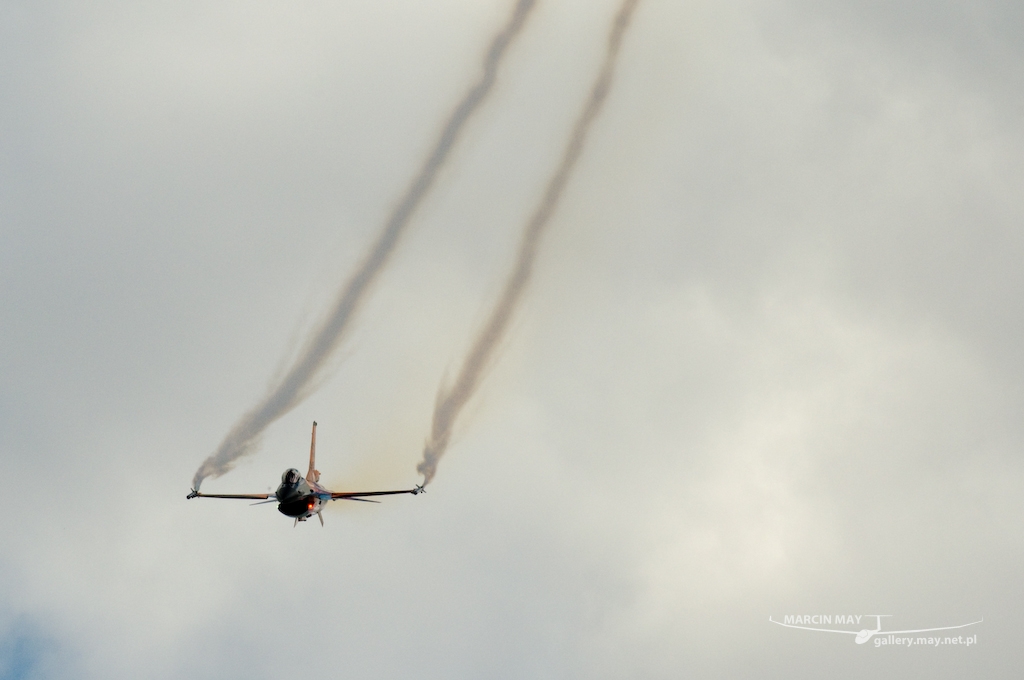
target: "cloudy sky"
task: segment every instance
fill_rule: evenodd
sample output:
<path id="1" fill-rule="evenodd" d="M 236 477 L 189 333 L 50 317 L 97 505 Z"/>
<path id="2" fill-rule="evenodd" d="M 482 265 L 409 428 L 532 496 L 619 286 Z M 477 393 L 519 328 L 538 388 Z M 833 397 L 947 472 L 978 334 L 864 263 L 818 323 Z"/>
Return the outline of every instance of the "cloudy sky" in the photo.
<path id="1" fill-rule="evenodd" d="M 0 3 L 0 553 L 0 678 L 271 677 L 302 672 L 388 678 L 578 678 L 1008 676 L 1020 663 L 1022 580 L 1024 336 L 1024 15 L 1018 2 L 642 2 L 623 46 L 615 86 L 545 239 L 532 283 L 481 389 L 466 410 L 428 495 L 329 507 L 324 529 L 245 502 L 184 500 L 195 469 L 283 370 L 363 254 L 468 84 L 511 1 L 47 3 Z M 509 270 L 521 227 L 535 205 L 598 67 L 616 1 L 541 0 L 503 65 L 493 94 L 471 122 L 334 360 L 318 392 L 268 429 L 259 451 L 203 491 L 263 493 L 287 467 L 304 467 L 311 420 L 319 421 L 318 465 L 331 489 L 395 488 L 412 485 L 439 383 L 452 374 Z M 930 648 L 855 646 L 851 636 L 782 629 L 767 620 L 795 614 L 890 614 L 885 629 L 926 628 L 976 622 L 977 646 Z"/>

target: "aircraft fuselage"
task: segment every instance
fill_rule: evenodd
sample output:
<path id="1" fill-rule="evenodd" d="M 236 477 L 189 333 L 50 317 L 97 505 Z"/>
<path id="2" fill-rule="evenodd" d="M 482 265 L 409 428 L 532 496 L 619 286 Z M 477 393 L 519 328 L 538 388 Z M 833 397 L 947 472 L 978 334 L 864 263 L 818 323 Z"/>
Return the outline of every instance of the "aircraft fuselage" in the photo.
<path id="1" fill-rule="evenodd" d="M 317 483 L 303 479 L 297 469 L 289 469 L 282 476 L 282 481 L 275 494 L 279 502 L 278 511 L 285 515 L 303 521 L 319 513 L 331 498 L 331 492 L 323 488 Z"/>

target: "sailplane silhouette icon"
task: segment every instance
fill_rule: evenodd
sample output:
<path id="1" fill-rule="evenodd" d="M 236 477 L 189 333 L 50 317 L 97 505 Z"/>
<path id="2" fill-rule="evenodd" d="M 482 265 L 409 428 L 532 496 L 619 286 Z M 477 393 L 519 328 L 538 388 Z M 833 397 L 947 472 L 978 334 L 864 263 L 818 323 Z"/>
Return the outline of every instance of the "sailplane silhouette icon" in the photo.
<path id="1" fill-rule="evenodd" d="M 863 644 L 876 635 L 880 634 L 895 635 L 907 633 L 918 633 L 965 628 L 983 622 L 983 619 L 962 625 L 910 630 L 889 630 L 883 631 L 881 619 L 893 615 L 882 615 L 875 614 L 866 616 L 876 618 L 876 629 L 863 629 L 859 631 L 830 629 L 802 626 L 775 621 L 770 615 L 769 621 L 778 625 L 785 627 L 822 632 L 849 634 L 855 635 L 855 643 Z"/>

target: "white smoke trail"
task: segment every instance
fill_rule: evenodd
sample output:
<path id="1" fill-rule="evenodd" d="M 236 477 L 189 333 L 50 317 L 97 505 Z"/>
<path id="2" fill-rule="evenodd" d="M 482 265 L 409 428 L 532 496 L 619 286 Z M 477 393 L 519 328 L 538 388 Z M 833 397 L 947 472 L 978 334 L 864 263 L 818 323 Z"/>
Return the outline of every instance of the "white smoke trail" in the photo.
<path id="1" fill-rule="evenodd" d="M 509 19 L 493 39 L 484 57 L 481 77 L 467 92 L 448 119 L 434 148 L 387 220 L 369 252 L 340 292 L 335 304 L 318 329 L 307 341 L 302 351 L 285 375 L 255 407 L 243 415 L 227 435 L 215 452 L 206 459 L 196 472 L 193 481 L 193 488 L 198 490 L 205 477 L 216 477 L 228 472 L 241 457 L 252 452 L 265 428 L 298 405 L 312 390 L 314 381 L 326 361 L 337 347 L 348 324 L 371 285 L 387 262 L 415 210 L 431 186 L 468 120 L 489 94 L 495 81 L 498 68 L 510 44 L 520 32 L 536 0 L 517 0 Z"/>
<path id="2" fill-rule="evenodd" d="M 424 483 L 430 482 L 436 473 L 437 464 L 448 446 L 454 424 L 461 410 L 474 393 L 492 354 L 505 331 L 531 275 L 534 261 L 541 239 L 585 144 L 588 131 L 601 110 L 610 88 L 622 39 L 639 0 L 624 0 L 615 16 L 608 40 L 604 61 L 584 106 L 573 128 L 559 165 L 549 181 L 541 201 L 525 226 L 516 261 L 489 318 L 476 337 L 462 364 L 454 383 L 449 387 L 441 386 L 436 397 L 430 437 L 425 444 L 422 461 L 417 465 L 417 471 L 424 475 Z"/>

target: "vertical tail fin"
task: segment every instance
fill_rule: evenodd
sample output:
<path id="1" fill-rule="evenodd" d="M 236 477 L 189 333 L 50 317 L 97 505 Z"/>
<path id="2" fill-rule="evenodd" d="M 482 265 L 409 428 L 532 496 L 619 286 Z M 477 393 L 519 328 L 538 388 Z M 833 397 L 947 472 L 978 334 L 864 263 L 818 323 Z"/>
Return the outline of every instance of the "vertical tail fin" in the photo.
<path id="1" fill-rule="evenodd" d="M 317 469 L 316 471 L 315 460 L 316 430 L 317 424 L 314 420 L 312 427 L 311 445 L 310 454 L 310 459 L 308 472 L 306 478 L 307 482 L 315 483 L 319 481 L 320 473 Z"/>

